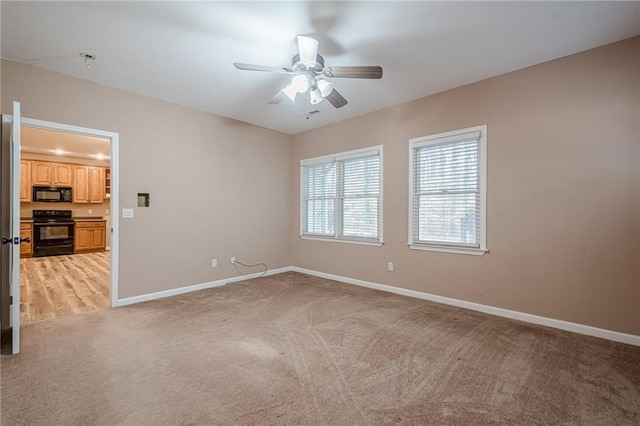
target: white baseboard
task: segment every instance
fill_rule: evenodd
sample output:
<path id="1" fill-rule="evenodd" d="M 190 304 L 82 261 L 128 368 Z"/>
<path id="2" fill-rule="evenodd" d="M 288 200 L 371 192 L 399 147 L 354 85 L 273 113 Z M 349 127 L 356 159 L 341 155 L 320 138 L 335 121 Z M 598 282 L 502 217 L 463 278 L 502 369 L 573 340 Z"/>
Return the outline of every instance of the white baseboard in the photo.
<path id="1" fill-rule="evenodd" d="M 431 301 L 463 308 L 498 316 L 572 332 L 633 345 L 640 346 L 640 336 L 602 329 L 586 325 L 559 320 L 481 304 L 435 295 L 417 291 L 335 275 L 297 267 L 287 268 L 292 271 L 360 286 L 397 294 Z"/>
<path id="2" fill-rule="evenodd" d="M 269 270 L 264 274 L 267 276 L 292 271 L 346 283 L 406 296 L 435 302 L 535 324 L 628 344 L 640 346 L 640 336 L 613 331 L 576 323 L 569 322 L 481 304 L 431 294 L 367 281 L 291 266 Z M 225 279 L 136 296 L 118 300 L 115 307 L 124 306 L 133 304 L 221 286 L 259 277 L 261 273 L 255 273 Z"/>
<path id="3" fill-rule="evenodd" d="M 115 307 L 119 307 L 133 304 L 177 295 L 205 289 L 223 286 L 229 284 L 259 277 L 262 273 L 253 273 L 209 282 L 172 289 L 152 293 L 121 299 L 119 299 L 115 305 Z M 284 267 L 270 270 L 269 270 L 263 275 L 267 276 L 281 273 L 291 271 L 291 267 Z"/>

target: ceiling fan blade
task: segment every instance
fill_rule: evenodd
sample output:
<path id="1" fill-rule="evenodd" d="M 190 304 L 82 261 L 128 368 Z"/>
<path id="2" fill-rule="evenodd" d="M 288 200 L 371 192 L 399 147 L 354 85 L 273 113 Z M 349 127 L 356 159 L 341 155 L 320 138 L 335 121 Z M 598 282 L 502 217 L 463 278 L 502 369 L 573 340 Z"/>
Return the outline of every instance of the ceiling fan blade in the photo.
<path id="1" fill-rule="evenodd" d="M 335 108 L 340 108 L 344 106 L 348 103 L 346 99 L 335 89 L 333 89 L 325 99 L 331 103 Z"/>
<path id="2" fill-rule="evenodd" d="M 352 78 L 375 79 L 381 79 L 383 74 L 382 67 L 378 66 L 328 66 L 323 69 L 322 73 L 327 77 L 342 78 Z"/>
<path id="3" fill-rule="evenodd" d="M 291 74 L 295 74 L 295 72 L 286 68 L 282 67 L 275 67 L 258 65 L 252 64 L 241 63 L 233 62 L 235 67 L 241 70 L 257 71 L 277 73 Z"/>
<path id="4" fill-rule="evenodd" d="M 298 47 L 300 56 L 300 60 L 306 67 L 312 68 L 316 66 L 317 59 L 318 45 L 318 41 L 312 38 L 306 36 L 298 35 L 297 37 Z"/>
<path id="5" fill-rule="evenodd" d="M 280 91 L 268 101 L 267 104 L 271 105 L 275 105 L 280 104 L 285 97 L 285 94 L 281 91 Z"/>

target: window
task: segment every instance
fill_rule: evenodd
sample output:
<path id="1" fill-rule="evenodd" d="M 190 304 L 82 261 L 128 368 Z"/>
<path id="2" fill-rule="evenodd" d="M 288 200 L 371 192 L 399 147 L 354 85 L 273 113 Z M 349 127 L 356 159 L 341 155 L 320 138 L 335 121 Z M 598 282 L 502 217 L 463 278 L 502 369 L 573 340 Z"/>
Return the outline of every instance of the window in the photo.
<path id="1" fill-rule="evenodd" d="M 338 241 L 368 243 L 378 245 L 382 244 L 382 146 L 380 146 L 323 157 L 301 160 L 301 237 L 326 239 Z"/>
<path id="2" fill-rule="evenodd" d="M 467 254 L 483 255 L 486 251 L 486 125 L 419 138 L 410 140 L 410 179 L 409 248 Z"/>

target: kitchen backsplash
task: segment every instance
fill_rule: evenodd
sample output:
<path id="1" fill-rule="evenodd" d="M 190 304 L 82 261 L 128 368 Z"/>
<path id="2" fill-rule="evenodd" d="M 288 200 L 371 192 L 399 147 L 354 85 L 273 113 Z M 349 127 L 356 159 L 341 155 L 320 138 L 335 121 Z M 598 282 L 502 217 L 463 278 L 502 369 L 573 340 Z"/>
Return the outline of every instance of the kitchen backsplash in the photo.
<path id="1" fill-rule="evenodd" d="M 20 208 L 20 214 L 22 218 L 32 217 L 32 210 L 72 210 L 72 215 L 75 217 L 81 216 L 86 217 L 92 216 L 105 218 L 110 215 L 109 208 L 110 207 L 109 203 L 95 204 L 61 203 L 34 203 L 21 203 Z"/>

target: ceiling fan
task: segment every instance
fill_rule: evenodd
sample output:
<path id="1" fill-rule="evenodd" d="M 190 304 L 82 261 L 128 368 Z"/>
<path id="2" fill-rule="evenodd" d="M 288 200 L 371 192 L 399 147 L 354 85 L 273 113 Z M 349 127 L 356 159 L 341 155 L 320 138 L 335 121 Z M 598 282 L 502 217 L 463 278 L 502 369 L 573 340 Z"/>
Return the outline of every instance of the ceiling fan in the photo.
<path id="1" fill-rule="evenodd" d="M 326 78 L 350 78 L 381 79 L 383 72 L 382 67 L 378 66 L 325 66 L 324 59 L 318 52 L 318 41 L 308 36 L 298 35 L 297 40 L 299 53 L 293 56 L 291 68 L 266 66 L 234 62 L 234 66 L 241 70 L 259 71 L 294 75 L 291 81 L 275 96 L 267 103 L 272 104 L 280 103 L 283 94 L 294 102 L 297 94 L 308 93 L 310 103 L 316 105 L 325 99 L 336 108 L 340 108 L 347 104 L 347 100 L 334 88 L 334 84 Z"/>

